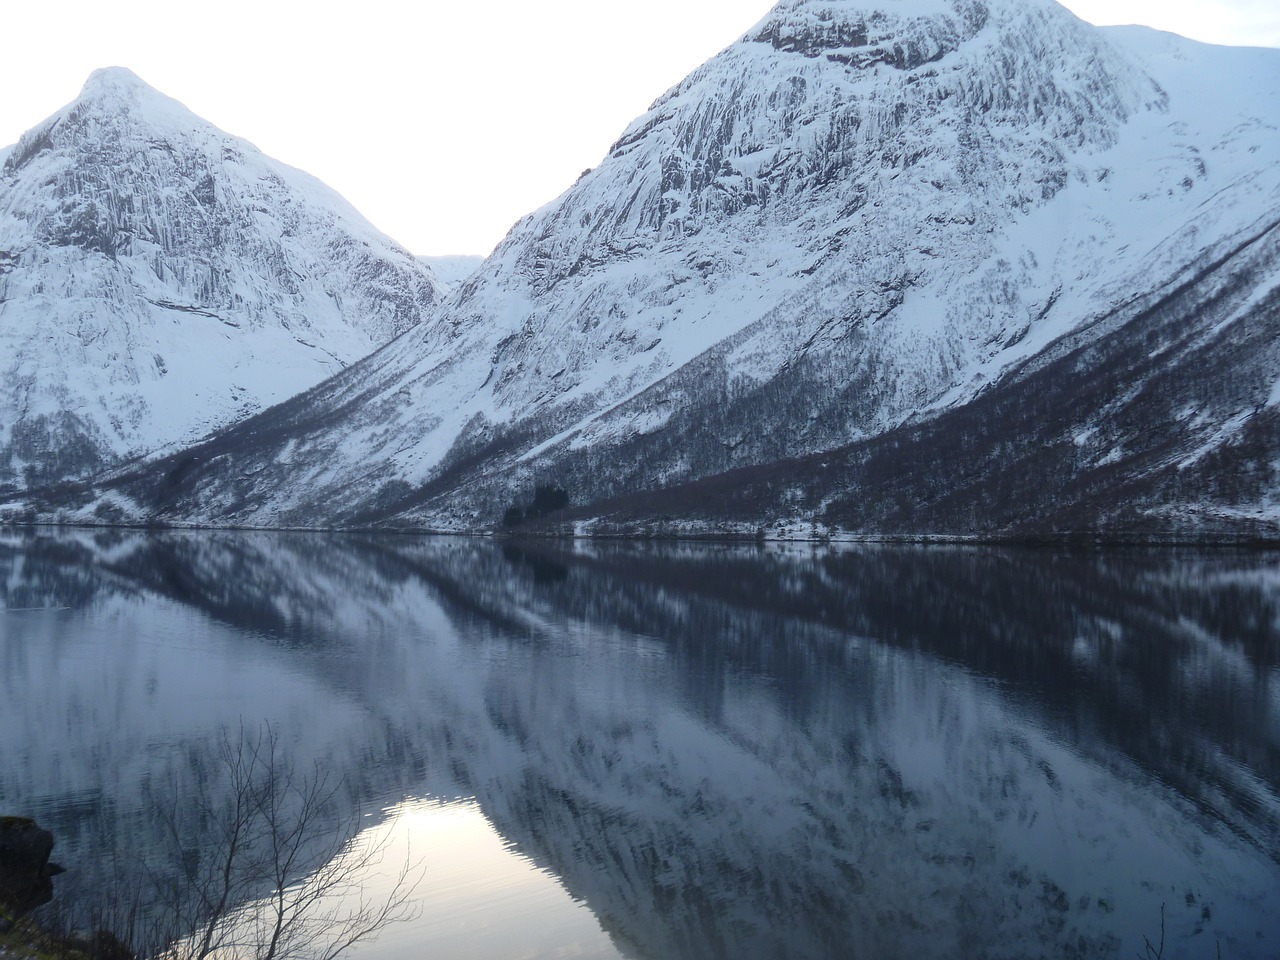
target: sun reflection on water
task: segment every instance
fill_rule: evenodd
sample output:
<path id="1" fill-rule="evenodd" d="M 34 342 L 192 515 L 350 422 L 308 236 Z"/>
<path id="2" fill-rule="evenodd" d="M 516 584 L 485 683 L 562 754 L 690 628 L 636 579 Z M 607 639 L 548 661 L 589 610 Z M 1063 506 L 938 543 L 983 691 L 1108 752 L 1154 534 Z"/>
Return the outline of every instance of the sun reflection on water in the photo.
<path id="1" fill-rule="evenodd" d="M 408 859 L 420 865 L 421 877 L 414 896 L 422 911 L 413 920 L 391 927 L 372 943 L 361 945 L 347 955 L 356 960 L 403 960 L 410 957 L 447 957 L 456 960 L 542 960 L 546 958 L 581 958 L 585 960 L 607 960 L 624 957 L 585 904 L 575 901 L 554 876 L 509 845 L 489 822 L 474 799 L 448 801 L 422 800 L 406 802 L 388 811 L 385 820 L 361 834 L 361 842 L 385 845 L 382 869 L 368 880 L 364 895 L 375 898 L 389 891 L 397 867 Z"/>

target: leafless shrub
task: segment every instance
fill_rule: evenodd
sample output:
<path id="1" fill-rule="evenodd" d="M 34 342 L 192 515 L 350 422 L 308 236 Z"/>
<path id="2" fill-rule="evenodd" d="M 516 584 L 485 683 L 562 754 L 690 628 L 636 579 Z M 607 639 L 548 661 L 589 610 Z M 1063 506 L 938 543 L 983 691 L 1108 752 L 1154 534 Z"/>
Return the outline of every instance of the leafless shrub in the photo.
<path id="1" fill-rule="evenodd" d="M 420 872 L 409 857 L 387 877 L 386 892 L 372 897 L 366 885 L 385 860 L 385 843 L 359 837 L 360 816 L 341 814 L 343 784 L 317 766 L 304 777 L 283 760 L 278 735 L 268 726 L 253 734 L 224 732 L 216 754 L 222 788 L 215 794 L 200 777 L 193 797 L 174 799 L 160 813 L 172 852 L 171 863 L 149 867 L 146 874 L 157 898 L 142 931 L 137 908 L 130 911 L 131 937 L 142 957 L 167 960 L 333 960 L 358 943 L 373 939 L 388 926 L 414 917 L 412 898 Z"/>

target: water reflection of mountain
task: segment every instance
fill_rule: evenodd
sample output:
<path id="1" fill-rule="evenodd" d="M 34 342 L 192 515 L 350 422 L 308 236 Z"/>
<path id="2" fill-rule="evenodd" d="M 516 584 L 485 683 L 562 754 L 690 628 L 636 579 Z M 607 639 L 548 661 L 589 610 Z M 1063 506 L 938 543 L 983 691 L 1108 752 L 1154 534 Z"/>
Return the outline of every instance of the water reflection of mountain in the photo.
<path id="1" fill-rule="evenodd" d="M 656 957 L 1098 956 L 1135 949 L 1169 902 L 1171 940 L 1203 928 L 1239 957 L 1270 955 L 1280 941 L 1266 901 L 1280 875 L 1277 671 L 1280 576 L 1271 557 L 887 549 L 823 552 L 688 546 L 519 546 L 444 540 L 258 534 L 9 536 L 0 547 L 0 578 L 7 607 L 65 606 L 56 657 L 36 638 L 2 652 L 10 703 L 24 681 L 42 682 L 83 716 L 115 716 L 119 732 L 67 734 L 66 709 L 46 711 L 19 771 L 0 770 L 0 798 L 9 805 L 51 782 L 65 796 L 99 795 L 95 808 L 129 809 L 131 778 L 102 774 L 113 736 L 127 741 L 120 755 L 163 754 L 156 741 L 191 743 L 231 712 L 274 719 L 304 754 L 345 770 L 366 794 L 390 800 L 410 792 L 474 794 L 505 836 L 562 878 L 634 955 Z M 65 662 L 101 635 L 104 609 L 136 631 L 139 622 L 195 646 L 142 664 L 176 703 L 149 711 L 136 656 L 109 683 L 89 682 Z M 197 690 L 230 672 L 225 701 L 200 711 Z M 152 775 L 133 760 L 133 778 Z"/>
<path id="2" fill-rule="evenodd" d="M 802 652 L 776 641 L 796 620 L 936 656 L 999 684 L 1006 694 L 1053 725 L 1055 736 L 1086 750 L 1105 744 L 1177 788 L 1250 838 L 1270 856 L 1280 860 L 1280 819 L 1258 788 L 1280 784 L 1280 746 L 1274 736 L 1280 666 L 1280 556 L 1243 553 L 1184 556 L 1138 551 L 1085 555 L 1054 552 L 892 548 L 783 555 L 716 550 L 590 551 L 579 562 L 593 571 L 584 586 L 541 589 L 563 608 L 580 610 L 641 634 L 661 631 L 694 671 L 704 659 L 705 637 L 734 638 L 716 648 L 716 660 L 790 679 L 793 709 L 801 709 L 815 670 L 831 669 L 832 648 L 824 643 Z M 773 630 L 732 627 L 733 618 L 777 618 Z M 666 614 L 676 590 L 686 600 L 672 632 Z M 591 597 L 608 597 L 605 608 L 591 606 Z"/>

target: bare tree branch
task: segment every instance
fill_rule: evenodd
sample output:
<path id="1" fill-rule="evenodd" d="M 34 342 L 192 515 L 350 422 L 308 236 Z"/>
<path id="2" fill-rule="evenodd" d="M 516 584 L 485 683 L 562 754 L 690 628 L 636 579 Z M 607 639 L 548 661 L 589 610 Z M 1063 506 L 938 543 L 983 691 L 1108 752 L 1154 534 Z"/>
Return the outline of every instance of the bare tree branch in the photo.
<path id="1" fill-rule="evenodd" d="M 360 817 L 341 813 L 344 784 L 317 767 L 301 778 L 284 759 L 277 733 L 267 725 L 251 736 L 242 726 L 236 737 L 224 730 L 217 752 L 222 782 L 230 792 L 219 801 L 210 794 L 209 777 L 197 773 L 192 800 L 180 807 L 177 801 L 160 811 L 177 869 L 163 875 L 149 871 L 162 914 L 152 927 L 142 955 L 165 960 L 334 960 L 357 944 L 374 938 L 389 925 L 411 919 L 418 913 L 412 898 L 422 871 L 407 857 L 384 896 L 370 899 L 364 886 L 384 860 L 386 843 L 359 836 Z M 207 847 L 211 840 L 218 853 L 211 858 L 194 852 Z"/>

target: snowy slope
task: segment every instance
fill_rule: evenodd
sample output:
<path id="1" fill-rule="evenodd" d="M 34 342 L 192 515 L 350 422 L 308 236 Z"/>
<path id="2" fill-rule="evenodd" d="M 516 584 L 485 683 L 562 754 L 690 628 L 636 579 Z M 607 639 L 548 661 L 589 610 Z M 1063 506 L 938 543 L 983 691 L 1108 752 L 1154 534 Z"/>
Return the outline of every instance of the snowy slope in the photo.
<path id="1" fill-rule="evenodd" d="M 484 261 L 484 257 L 476 255 L 442 255 L 440 256 L 418 256 L 418 260 L 432 270 L 434 275 L 447 292 L 461 285 L 475 273 Z"/>
<path id="2" fill-rule="evenodd" d="M 440 286 L 431 271 L 375 229 L 336 194 L 311 177 L 269 159 L 250 144 L 220 132 L 122 68 L 94 72 L 78 99 L 35 128 L 0 159 L 0 485 L 58 481 L 172 443 L 185 443 L 314 385 L 416 324 L 438 297 Z"/>
<path id="3" fill-rule="evenodd" d="M 125 517 L 208 523 L 401 525 L 461 529 L 492 526 L 543 482 L 563 486 L 580 505 L 868 442 L 971 404 L 1060 354 L 1062 345 L 1104 339 L 1196 269 L 1266 232 L 1280 196 L 1280 56 L 1273 51 L 1222 50 L 1141 31 L 1099 31 L 1048 0 L 837 2 L 789 0 L 632 123 L 605 160 L 559 199 L 521 221 L 479 271 L 444 304 L 438 322 L 410 332 L 358 367 L 207 447 L 120 482 L 110 501 Z M 1275 272 L 1250 268 L 1235 320 L 1264 308 Z M 812 515 L 829 496 L 859 493 L 815 484 L 805 508 L 775 499 L 769 512 Z M 1188 443 L 1229 437 L 1215 412 Z M 1201 315 L 1185 311 L 1166 320 L 1177 327 Z M 1222 369 L 1199 372 L 1216 384 Z"/>
<path id="4" fill-rule="evenodd" d="M 1276 401 L 1280 370 L 1280 194 L 1272 157 L 1280 151 L 1274 103 L 1280 102 L 1280 58 L 1275 51 L 1213 48 L 1138 27 L 1106 31 L 1161 80 L 1175 108 L 1164 122 L 1133 122 L 1123 142 L 1130 197 L 1103 192 L 1086 213 L 1113 241 L 1093 255 L 1112 258 L 1119 283 L 1102 283 L 1087 299 L 1067 285 L 1053 313 L 1085 317 L 1075 330 L 1048 343 L 1032 334 L 1006 354 L 1027 358 L 1005 367 L 976 398 L 955 390 L 933 417 L 813 456 L 765 464 L 655 496 L 623 498 L 589 512 L 606 529 L 644 530 L 660 512 L 671 531 L 776 529 L 778 533 L 1063 535 L 1104 533 L 1120 537 L 1280 537 L 1280 412 Z M 1156 204 L 1155 183 L 1182 203 Z M 1160 178 L 1138 176 L 1144 166 L 1168 165 Z M 1179 181 L 1178 170 L 1190 157 L 1196 169 Z"/>

